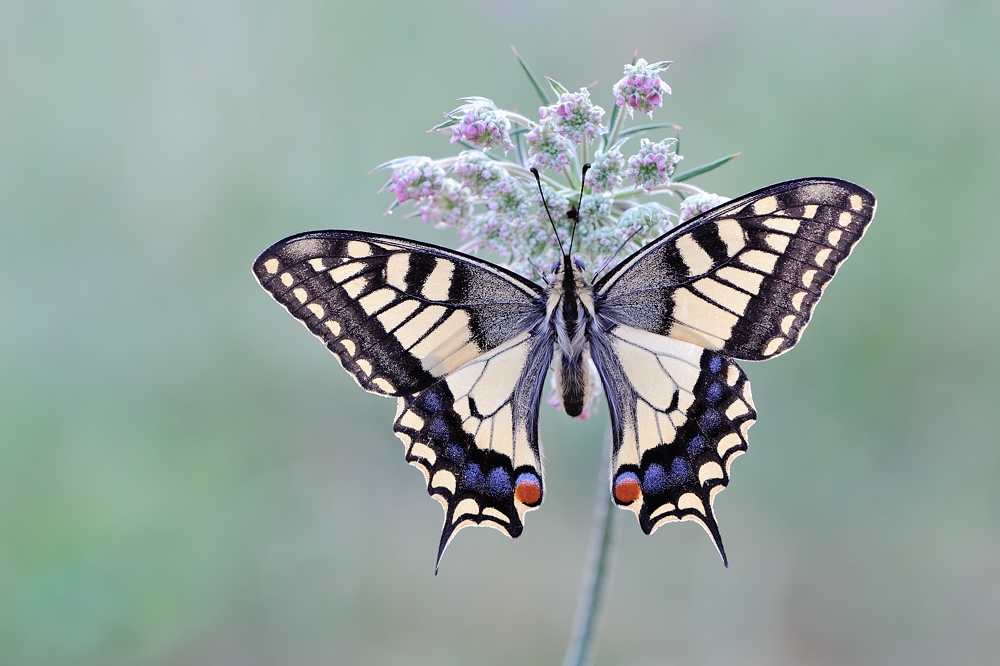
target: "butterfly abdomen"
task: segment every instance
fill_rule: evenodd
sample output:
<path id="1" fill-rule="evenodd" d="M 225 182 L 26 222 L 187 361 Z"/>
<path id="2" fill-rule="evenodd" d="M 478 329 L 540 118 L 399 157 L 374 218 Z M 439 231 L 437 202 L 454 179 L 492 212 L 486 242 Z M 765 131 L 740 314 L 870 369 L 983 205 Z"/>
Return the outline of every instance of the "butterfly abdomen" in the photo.
<path id="1" fill-rule="evenodd" d="M 565 412 L 572 417 L 579 416 L 583 411 L 591 389 L 591 382 L 589 346 L 590 330 L 594 320 L 592 289 L 574 269 L 570 262 L 563 262 L 570 267 L 560 271 L 553 282 L 553 295 L 558 296 L 552 319 L 555 342 L 555 369 L 556 389 Z"/>

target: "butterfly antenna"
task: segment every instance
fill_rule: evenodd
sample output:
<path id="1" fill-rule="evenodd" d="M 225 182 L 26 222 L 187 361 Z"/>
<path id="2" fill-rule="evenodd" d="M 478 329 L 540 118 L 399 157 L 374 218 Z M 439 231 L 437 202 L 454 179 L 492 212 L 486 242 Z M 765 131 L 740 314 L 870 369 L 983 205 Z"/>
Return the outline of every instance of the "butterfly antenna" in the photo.
<path id="1" fill-rule="evenodd" d="M 582 203 L 582 199 L 584 194 L 584 190 L 586 175 L 592 165 L 589 163 L 585 163 L 582 168 L 581 183 L 580 194 L 576 208 L 575 215 L 571 215 L 574 222 L 572 227 L 569 250 L 570 254 L 572 252 L 572 248 L 575 237 L 575 232 L 579 222 L 579 214 Z"/>
<path id="2" fill-rule="evenodd" d="M 544 207 L 555 235 L 561 251 L 564 257 L 568 256 L 563 249 L 564 247 L 549 209 L 542 190 L 538 169 L 533 167 L 530 170 L 535 177 L 539 193 Z"/>
<path id="3" fill-rule="evenodd" d="M 636 228 L 632 232 L 618 247 L 614 252 L 602 265 L 594 274 L 592 281 L 596 281 L 598 275 L 605 270 L 608 266 L 627 244 L 639 233 L 640 229 Z"/>

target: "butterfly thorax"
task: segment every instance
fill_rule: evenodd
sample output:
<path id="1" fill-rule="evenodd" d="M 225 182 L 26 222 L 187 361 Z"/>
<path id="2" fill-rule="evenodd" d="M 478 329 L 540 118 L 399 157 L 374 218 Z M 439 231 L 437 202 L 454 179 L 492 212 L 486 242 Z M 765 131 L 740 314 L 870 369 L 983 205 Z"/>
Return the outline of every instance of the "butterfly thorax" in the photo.
<path id="1" fill-rule="evenodd" d="M 554 274 L 547 292 L 547 319 L 551 327 L 554 347 L 553 367 L 555 372 L 556 392 L 566 413 L 571 416 L 580 416 L 590 392 L 590 360 L 589 343 L 591 326 L 595 318 L 593 288 L 584 279 L 581 266 L 564 256 Z"/>

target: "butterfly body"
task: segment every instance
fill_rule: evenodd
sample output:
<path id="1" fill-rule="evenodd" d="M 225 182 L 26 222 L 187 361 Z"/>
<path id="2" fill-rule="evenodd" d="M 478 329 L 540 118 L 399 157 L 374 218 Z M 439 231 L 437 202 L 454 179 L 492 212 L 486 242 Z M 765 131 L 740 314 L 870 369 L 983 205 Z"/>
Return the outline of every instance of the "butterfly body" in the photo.
<path id="1" fill-rule="evenodd" d="M 747 449 L 747 431 L 757 417 L 748 380 L 736 360 L 765 360 L 789 350 L 798 340 L 826 284 L 864 232 L 875 211 L 875 198 L 860 186 L 834 179 L 804 179 L 774 185 L 733 200 L 686 222 L 645 246 L 591 285 L 580 265 L 565 255 L 542 286 L 491 263 L 444 248 L 390 236 L 338 230 L 300 234 L 276 243 L 259 257 L 253 269 L 262 286 L 326 344 L 363 389 L 399 400 L 393 428 L 406 447 L 406 460 L 423 471 L 429 492 L 446 510 L 437 560 L 457 531 L 468 525 L 487 525 L 515 538 L 522 532 L 524 514 L 542 504 L 544 485 L 537 429 L 539 404 L 549 369 L 553 368 L 559 400 L 569 416 L 580 415 L 590 395 L 591 364 L 595 367 L 607 398 L 613 438 L 610 486 L 615 503 L 634 512 L 644 533 L 670 521 L 691 520 L 703 525 L 726 560 L 713 508 L 714 496 L 728 484 L 731 461 Z"/>

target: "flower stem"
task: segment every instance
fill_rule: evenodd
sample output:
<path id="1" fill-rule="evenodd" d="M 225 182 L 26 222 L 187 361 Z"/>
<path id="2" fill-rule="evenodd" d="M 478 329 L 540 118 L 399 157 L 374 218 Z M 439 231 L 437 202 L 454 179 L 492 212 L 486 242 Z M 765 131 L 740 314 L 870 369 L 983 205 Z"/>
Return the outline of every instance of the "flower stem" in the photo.
<path id="1" fill-rule="evenodd" d="M 588 552 L 588 563 L 585 571 L 572 634 L 562 666 L 587 666 L 592 662 L 595 655 L 604 605 L 610 586 L 615 550 L 619 512 L 615 510 L 608 488 L 608 469 L 602 465 L 594 511 L 594 520 Z M 605 434 L 604 459 L 609 462 L 611 458 L 611 430 Z"/>

